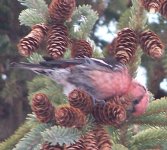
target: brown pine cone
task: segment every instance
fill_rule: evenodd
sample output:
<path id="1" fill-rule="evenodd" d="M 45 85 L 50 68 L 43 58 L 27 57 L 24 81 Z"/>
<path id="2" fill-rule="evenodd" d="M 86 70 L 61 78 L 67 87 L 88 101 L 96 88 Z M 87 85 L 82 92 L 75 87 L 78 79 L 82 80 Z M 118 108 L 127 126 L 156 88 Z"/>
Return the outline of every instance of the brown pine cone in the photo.
<path id="1" fill-rule="evenodd" d="M 41 149 L 39 150 L 67 150 L 62 146 L 56 145 L 54 146 L 47 143 L 46 143 L 44 144 L 43 144 Z"/>
<path id="2" fill-rule="evenodd" d="M 76 1 L 74 0 L 52 0 L 51 4 L 49 6 L 49 13 L 50 17 L 53 22 L 63 22 L 70 19 L 72 15 L 74 8 L 75 10 L 76 5 Z"/>
<path id="3" fill-rule="evenodd" d="M 39 93 L 35 95 L 32 100 L 32 104 L 31 107 L 36 116 L 39 121 L 43 123 L 47 123 L 55 120 L 54 112 L 54 108 L 50 102 L 49 101 L 46 95 L 42 93 Z"/>
<path id="4" fill-rule="evenodd" d="M 65 52 L 67 47 L 68 47 L 68 32 L 66 26 L 65 26 L 62 24 L 54 24 L 56 25 L 52 25 L 49 29 L 48 33 L 47 50 L 51 57 L 55 59 L 57 59 L 61 57 L 63 57 L 64 53 Z"/>
<path id="5" fill-rule="evenodd" d="M 141 47 L 145 53 L 146 53 L 153 58 L 157 59 L 161 57 L 162 57 L 162 56 L 164 53 L 164 46 L 162 42 L 158 36 L 158 34 L 157 36 L 154 32 L 147 30 L 142 32 L 141 32 L 139 36 L 140 36 L 140 43 Z"/>
<path id="6" fill-rule="evenodd" d="M 98 150 L 96 138 L 94 131 L 90 131 L 85 135 L 84 135 L 83 139 L 83 143 L 86 148 L 85 150 Z"/>
<path id="7" fill-rule="evenodd" d="M 120 125 L 124 120 L 125 122 L 126 116 L 126 112 L 124 108 L 122 106 L 114 104 L 115 103 L 108 102 L 104 104 L 98 104 L 94 107 L 93 114 L 94 117 L 97 122 L 101 124 L 108 125 L 116 125 L 114 126 Z"/>
<path id="8" fill-rule="evenodd" d="M 112 144 L 110 140 L 110 136 L 109 135 L 103 127 L 99 126 L 97 126 L 95 130 L 94 128 L 94 131 L 96 138 L 98 146 L 98 150 L 111 150 L 112 148 Z"/>
<path id="9" fill-rule="evenodd" d="M 62 126 L 69 127 L 75 127 L 79 128 L 83 126 L 84 124 L 85 126 L 86 120 L 86 116 L 77 108 L 76 108 L 69 106 L 62 106 L 58 108 L 57 108 L 55 112 L 55 117 L 58 124 Z"/>
<path id="10" fill-rule="evenodd" d="M 106 104 L 105 108 L 103 112 L 104 112 L 104 116 L 105 114 L 107 115 L 108 113 L 108 116 L 106 116 L 107 123 L 109 121 L 110 123 L 110 121 L 115 123 L 117 125 L 118 123 L 118 125 L 122 123 L 124 120 L 125 122 L 126 116 L 126 111 L 122 106 L 116 105 L 112 103 L 106 103 Z M 110 119 L 111 117 L 112 115 L 112 119 Z"/>
<path id="11" fill-rule="evenodd" d="M 74 90 L 69 94 L 68 99 L 69 102 L 71 106 L 72 106 L 79 109 L 86 114 L 90 113 L 91 111 L 92 113 L 93 107 L 93 100 L 91 96 L 89 95 L 84 91 L 80 89 L 76 89 Z"/>
<path id="12" fill-rule="evenodd" d="M 112 42 L 115 42 L 111 45 L 113 45 L 115 49 L 113 49 L 112 52 L 113 53 L 115 58 L 120 62 L 126 64 L 132 60 L 137 48 L 137 43 L 138 45 L 137 39 L 137 35 L 135 31 L 131 29 L 127 28 L 125 28 L 119 32 L 117 38 Z M 114 53 L 113 50 L 115 51 Z"/>
<path id="13" fill-rule="evenodd" d="M 164 3 L 163 1 L 160 9 L 160 14 L 166 18 L 167 18 L 167 0 L 164 0 Z"/>
<path id="14" fill-rule="evenodd" d="M 131 109 L 132 105 L 132 101 L 128 98 L 128 95 L 126 96 L 127 95 L 120 97 L 113 97 L 113 98 L 108 100 L 108 102 L 110 102 L 121 106 L 126 110 L 127 110 Z"/>
<path id="15" fill-rule="evenodd" d="M 153 13 L 158 12 L 160 10 L 161 6 L 163 0 L 141 0 L 141 3 L 144 8 L 148 11 L 149 11 Z"/>
<path id="16" fill-rule="evenodd" d="M 32 27 L 32 31 L 26 36 L 20 40 L 17 46 L 18 48 L 18 50 L 21 55 L 26 57 L 31 55 L 31 54 L 37 50 L 41 42 L 43 41 L 44 37 L 46 34 L 48 30 L 48 27 L 44 24 L 38 24 Z"/>
<path id="17" fill-rule="evenodd" d="M 71 55 L 73 58 L 78 57 L 79 58 L 83 58 L 84 56 L 91 57 L 92 57 L 93 51 L 92 47 L 90 45 L 87 41 L 83 40 L 74 40 L 72 43 Z"/>

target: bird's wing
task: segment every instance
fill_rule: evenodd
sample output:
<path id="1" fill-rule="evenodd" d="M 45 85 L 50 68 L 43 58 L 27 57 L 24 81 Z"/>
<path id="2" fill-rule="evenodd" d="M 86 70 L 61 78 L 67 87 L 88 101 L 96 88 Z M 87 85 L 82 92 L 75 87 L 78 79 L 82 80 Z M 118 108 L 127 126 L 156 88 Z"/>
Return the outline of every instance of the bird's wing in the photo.
<path id="1" fill-rule="evenodd" d="M 38 69 L 47 69 L 62 68 L 66 68 L 73 65 L 77 65 L 82 64 L 84 63 L 84 59 L 63 59 L 53 60 L 49 59 L 51 60 L 47 60 L 39 62 L 39 64 L 34 63 L 18 62 L 20 63 L 14 62 L 13 61 L 10 65 L 11 68 L 22 68 L 31 70 Z"/>
<path id="2" fill-rule="evenodd" d="M 39 63 L 40 65 L 51 68 L 65 68 L 69 67 L 73 65 L 79 65 L 84 63 L 84 59 L 83 58 L 80 58 L 76 59 L 65 59 L 51 60 L 43 61 Z"/>
<path id="3" fill-rule="evenodd" d="M 112 61 L 112 63 L 107 63 L 110 62 L 105 60 L 92 58 L 84 57 L 85 58 L 80 58 L 62 59 L 58 59 L 56 60 L 48 59 L 44 61 L 38 63 L 40 64 L 35 64 L 22 62 L 18 63 L 13 63 L 12 62 L 11 67 L 18 68 L 23 68 L 31 70 L 36 70 L 48 69 L 63 68 L 67 68 L 73 66 L 78 66 L 80 69 L 84 67 L 84 69 L 89 70 L 96 70 L 109 72 L 112 71 L 119 71 L 124 70 L 122 69 L 126 67 L 125 66 L 117 62 L 113 62 L 111 58 L 110 61 Z"/>
<path id="4" fill-rule="evenodd" d="M 39 64 L 36 64 L 23 62 L 16 63 L 18 62 L 12 62 L 10 65 L 11 68 L 20 68 L 32 70 L 39 69 L 48 69 L 48 68 Z"/>
<path id="5" fill-rule="evenodd" d="M 62 59 L 54 60 L 46 58 L 45 57 L 45 61 L 40 62 L 40 65 L 44 67 L 53 68 L 66 68 L 72 66 L 79 66 L 77 65 L 84 67 L 86 69 L 94 70 L 109 71 L 120 71 L 127 67 L 126 66 L 120 63 L 119 63 L 112 58 L 102 59 L 98 59 L 86 57 L 82 58 L 78 58 L 64 59 Z"/>
<path id="6" fill-rule="evenodd" d="M 101 70 L 106 69 L 106 71 L 109 70 L 111 71 L 122 70 L 127 67 L 123 64 L 118 62 L 112 58 L 110 57 L 111 58 L 107 58 L 101 59 L 91 58 L 91 59 L 94 63 L 94 67 L 98 67 L 98 69 L 96 70 L 103 69 Z"/>

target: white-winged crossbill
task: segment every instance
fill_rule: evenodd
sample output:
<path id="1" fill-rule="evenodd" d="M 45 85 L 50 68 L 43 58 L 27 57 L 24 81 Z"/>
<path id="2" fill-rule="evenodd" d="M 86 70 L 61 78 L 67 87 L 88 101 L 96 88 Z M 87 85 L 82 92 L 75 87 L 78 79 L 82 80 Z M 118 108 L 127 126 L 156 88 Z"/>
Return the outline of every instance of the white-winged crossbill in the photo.
<path id="1" fill-rule="evenodd" d="M 38 64 L 26 63 L 13 63 L 13 67 L 23 68 L 31 70 L 39 74 L 45 75 L 49 77 L 59 84 L 63 85 L 64 89 L 64 93 L 68 95 L 71 91 L 77 88 L 80 88 L 84 90 L 94 97 L 96 101 L 109 99 L 116 96 L 126 96 L 131 102 L 132 100 L 133 108 L 132 113 L 134 116 L 138 116 L 144 113 L 148 105 L 149 98 L 147 90 L 140 84 L 136 81 L 134 81 L 130 75 L 126 66 L 120 63 L 114 61 L 110 59 L 102 60 L 93 58 L 89 58 L 85 57 L 86 58 L 77 58 L 65 60 L 65 59 L 54 60 L 44 61 Z"/>

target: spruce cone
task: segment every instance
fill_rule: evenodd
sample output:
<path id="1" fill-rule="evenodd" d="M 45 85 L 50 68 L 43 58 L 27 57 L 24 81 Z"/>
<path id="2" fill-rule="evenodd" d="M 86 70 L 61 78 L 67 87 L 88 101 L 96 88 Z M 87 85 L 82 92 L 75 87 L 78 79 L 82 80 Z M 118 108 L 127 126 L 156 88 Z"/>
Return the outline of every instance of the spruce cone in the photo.
<path id="1" fill-rule="evenodd" d="M 63 57 L 64 52 L 65 52 L 68 45 L 68 32 L 66 27 L 62 24 L 55 24 L 57 25 L 52 25 L 49 30 L 48 34 L 47 49 L 48 52 L 52 58 L 57 59 L 61 57 Z"/>
<path id="2" fill-rule="evenodd" d="M 153 58 L 157 59 L 161 57 L 162 57 L 162 56 L 164 53 L 164 46 L 159 37 L 154 32 L 147 30 L 145 31 L 143 31 L 140 35 L 140 41 L 141 47 L 145 53 L 146 53 Z"/>
<path id="3" fill-rule="evenodd" d="M 67 127 L 76 127 L 78 128 L 83 126 L 84 124 L 85 126 L 86 120 L 86 116 L 77 108 L 72 107 L 68 106 L 63 106 L 61 107 L 57 109 L 56 108 L 55 114 L 56 120 L 59 125 Z"/>
<path id="4" fill-rule="evenodd" d="M 80 137 L 79 141 L 78 141 L 74 144 L 71 145 L 67 147 L 67 150 L 86 150 L 86 148 L 83 143 L 83 139 L 81 138 Z"/>
<path id="5" fill-rule="evenodd" d="M 164 0 L 164 1 L 161 6 L 160 11 L 161 15 L 165 17 L 166 19 L 167 17 L 167 0 Z"/>
<path id="6" fill-rule="evenodd" d="M 76 1 L 74 0 L 52 0 L 51 4 L 49 6 L 49 13 L 50 17 L 53 22 L 63 22 L 70 19 L 74 9 L 75 9 L 76 5 Z"/>
<path id="7" fill-rule="evenodd" d="M 26 36 L 20 40 L 17 46 L 18 48 L 18 50 L 21 55 L 26 57 L 31 55 L 34 51 L 35 52 L 44 38 L 44 37 L 46 34 L 48 30 L 48 27 L 44 24 L 38 24 L 32 27 L 32 31 Z"/>
<path id="8" fill-rule="evenodd" d="M 151 12 L 154 13 L 159 11 L 163 0 L 141 0 L 141 3 L 142 5 L 146 10 Z"/>
<path id="9" fill-rule="evenodd" d="M 62 146 L 56 145 L 54 146 L 47 143 L 46 143 L 44 144 L 43 144 L 41 149 L 39 150 L 65 150 Z"/>
<path id="10" fill-rule="evenodd" d="M 98 150 L 96 138 L 94 131 L 89 131 L 83 138 L 83 143 L 86 148 L 86 150 Z"/>
<path id="11" fill-rule="evenodd" d="M 93 51 L 92 47 L 90 45 L 87 41 L 83 40 L 75 40 L 75 42 L 74 40 L 72 44 L 71 55 L 74 59 L 75 57 L 82 58 L 85 56 L 90 57 L 92 57 Z"/>
<path id="12" fill-rule="evenodd" d="M 32 105 L 31 107 L 37 118 L 40 122 L 47 123 L 55 120 L 54 113 L 54 108 L 50 102 L 49 101 L 46 95 L 41 93 L 39 93 L 35 95 L 32 100 Z"/>
<path id="13" fill-rule="evenodd" d="M 94 117 L 97 122 L 101 124 L 108 125 L 116 125 L 116 126 L 120 124 L 124 121 L 125 121 L 126 117 L 126 112 L 124 108 L 123 107 L 110 102 L 108 102 L 104 104 L 98 104 L 94 107 L 93 114 Z"/>
<path id="14" fill-rule="evenodd" d="M 70 105 L 76 108 L 78 108 L 83 112 L 86 114 L 90 113 L 91 111 L 92 113 L 93 105 L 93 100 L 91 96 L 89 95 L 84 91 L 79 89 L 76 89 L 74 90 L 70 93 L 68 98 Z"/>
<path id="15" fill-rule="evenodd" d="M 100 126 L 98 126 L 94 131 L 96 136 L 98 147 L 99 150 L 111 150 L 112 148 L 112 144 L 110 140 L 109 134 L 105 131 L 105 129 Z"/>
<path id="16" fill-rule="evenodd" d="M 114 41 L 115 49 L 115 58 L 120 62 L 125 64 L 129 62 L 133 57 L 137 48 L 137 35 L 134 30 L 127 28 L 125 28 L 118 33 L 118 37 L 115 40 L 117 41 Z"/>
<path id="17" fill-rule="evenodd" d="M 111 99 L 108 100 L 108 101 L 121 106 L 126 110 L 130 109 L 132 105 L 132 101 L 127 97 L 125 96 L 121 96 L 123 97 L 115 97 Z"/>

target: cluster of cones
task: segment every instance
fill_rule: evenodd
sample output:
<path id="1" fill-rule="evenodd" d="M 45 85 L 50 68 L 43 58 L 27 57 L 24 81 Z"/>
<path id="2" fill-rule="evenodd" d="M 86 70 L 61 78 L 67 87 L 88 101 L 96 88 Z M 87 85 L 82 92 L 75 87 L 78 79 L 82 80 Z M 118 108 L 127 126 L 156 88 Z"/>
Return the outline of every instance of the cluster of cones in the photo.
<path id="1" fill-rule="evenodd" d="M 68 29 L 65 25 L 65 22 L 70 20 L 73 12 L 76 7 L 76 3 L 75 0 L 52 0 L 48 8 L 48 10 L 50 21 L 46 24 L 43 23 L 34 25 L 32 28 L 31 32 L 26 36 L 21 39 L 18 44 L 18 50 L 21 55 L 27 57 L 29 56 L 38 49 L 41 43 L 45 40 L 47 41 L 47 52 L 53 59 L 57 59 L 63 57 L 64 54 L 67 49 L 67 48 L 71 48 L 71 53 L 72 57 L 79 57 L 86 56 L 90 57 L 92 54 L 92 49 L 89 43 L 83 39 L 78 40 L 76 39 L 71 39 L 68 35 Z"/>
<path id="2" fill-rule="evenodd" d="M 161 58 L 164 53 L 164 46 L 162 42 L 158 36 L 153 32 L 149 30 L 141 31 L 143 32 L 138 33 L 132 29 L 128 28 L 124 28 L 120 32 L 119 31 L 117 36 L 108 47 L 108 50 L 111 55 L 115 57 L 118 61 L 123 63 L 126 64 L 133 60 L 138 45 L 139 43 L 144 53 L 148 54 L 151 57 L 155 59 Z"/>
<path id="3" fill-rule="evenodd" d="M 143 7 L 148 11 L 153 13 L 158 12 L 163 16 L 166 18 L 167 18 L 167 0 L 140 0 Z"/>
<path id="4" fill-rule="evenodd" d="M 95 105 L 91 96 L 89 96 L 86 92 L 79 89 L 75 89 L 69 94 L 68 99 L 69 104 L 63 105 L 61 105 L 55 108 L 51 103 L 45 94 L 39 93 L 35 95 L 34 96 L 32 100 L 32 106 L 31 104 L 32 109 L 35 114 L 37 119 L 41 122 L 43 123 L 47 123 L 51 122 L 57 125 L 72 128 L 76 128 L 80 130 L 87 122 L 87 115 L 91 114 L 94 116 L 95 120 L 95 128 L 88 132 L 72 145 L 64 145 L 63 147 L 59 145 L 52 145 L 46 141 L 41 150 L 84 150 L 88 149 L 97 150 L 111 150 L 112 145 L 110 141 L 110 137 L 102 126 L 105 125 L 114 125 L 116 126 L 121 124 L 126 118 L 126 112 L 124 108 L 120 105 L 117 104 L 113 102 L 108 102 L 105 104 L 100 103 Z"/>

